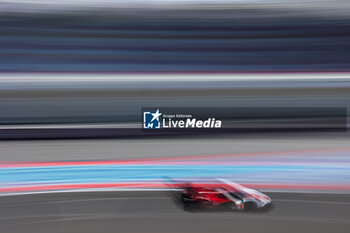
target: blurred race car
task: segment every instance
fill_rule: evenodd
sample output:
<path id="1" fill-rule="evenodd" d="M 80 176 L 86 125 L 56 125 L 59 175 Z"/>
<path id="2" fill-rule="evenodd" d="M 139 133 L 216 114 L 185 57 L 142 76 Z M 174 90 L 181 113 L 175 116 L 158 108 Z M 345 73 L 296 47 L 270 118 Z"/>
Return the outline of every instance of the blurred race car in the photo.
<path id="1" fill-rule="evenodd" d="M 242 211 L 252 211 L 265 210 L 269 209 L 272 205 L 271 199 L 266 195 L 256 190 L 245 187 L 236 183 L 224 180 L 221 184 L 214 184 L 209 185 L 197 184 L 192 184 L 188 183 L 183 185 L 181 199 L 185 210 L 192 211 L 200 209 L 211 209 L 222 208 L 235 210 Z"/>

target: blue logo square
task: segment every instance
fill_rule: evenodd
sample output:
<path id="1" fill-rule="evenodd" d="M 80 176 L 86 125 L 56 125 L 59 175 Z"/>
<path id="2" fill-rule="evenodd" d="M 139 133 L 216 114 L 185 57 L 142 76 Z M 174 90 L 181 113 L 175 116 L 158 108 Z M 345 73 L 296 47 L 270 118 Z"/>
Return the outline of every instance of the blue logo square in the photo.
<path id="1" fill-rule="evenodd" d="M 162 113 L 159 112 L 159 109 L 156 110 L 158 111 L 152 111 L 146 112 L 148 111 L 143 112 L 143 128 L 146 129 L 160 129 L 161 127 L 161 117 Z"/>

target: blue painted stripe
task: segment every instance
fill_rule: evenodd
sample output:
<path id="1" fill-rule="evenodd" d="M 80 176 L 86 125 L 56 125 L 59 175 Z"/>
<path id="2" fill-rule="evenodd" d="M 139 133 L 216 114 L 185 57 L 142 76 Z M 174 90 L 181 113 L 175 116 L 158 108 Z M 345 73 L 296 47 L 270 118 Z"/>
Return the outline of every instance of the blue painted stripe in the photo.
<path id="1" fill-rule="evenodd" d="M 262 181 L 267 182 L 282 183 L 291 181 L 325 183 L 330 182 L 341 182 L 350 183 L 350 174 L 348 166 L 320 166 L 300 165 L 290 166 L 286 165 L 282 166 L 260 165 L 163 165 L 85 165 L 83 166 L 63 166 L 41 167 L 28 167 L 6 168 L 0 169 L 0 185 L 3 187 L 8 187 L 12 185 L 41 184 L 90 183 L 103 183 L 152 180 L 162 180 L 164 176 L 175 178 L 215 177 L 229 177 L 237 181 L 244 182 L 255 182 Z"/>

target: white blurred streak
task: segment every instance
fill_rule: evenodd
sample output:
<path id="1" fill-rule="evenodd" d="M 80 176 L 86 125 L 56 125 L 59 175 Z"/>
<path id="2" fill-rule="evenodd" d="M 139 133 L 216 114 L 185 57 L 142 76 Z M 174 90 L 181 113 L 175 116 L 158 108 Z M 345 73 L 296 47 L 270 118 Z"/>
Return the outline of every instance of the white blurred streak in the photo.
<path id="1" fill-rule="evenodd" d="M 97 74 L 43 74 L 0 74 L 0 90 L 43 90 L 60 89 L 65 90 L 72 89 L 76 90 L 81 89 L 140 89 L 145 89 L 149 88 L 156 89 L 173 88 L 171 89 L 182 88 L 194 88 L 198 89 L 205 88 L 258 88 L 305 87 L 350 87 L 350 74 L 345 72 L 343 73 L 280 73 L 242 74 L 210 74 L 206 73 L 198 74 Z"/>
<path id="2" fill-rule="evenodd" d="M 0 84 L 19 83 L 48 83 L 52 82 L 59 83 L 80 83 L 82 84 L 90 82 L 109 82 L 107 81 L 116 82 L 120 82 L 124 81 L 129 82 L 161 82 L 159 81 L 168 82 L 192 82 L 215 81 L 321 81 L 319 80 L 328 81 L 350 81 L 350 73 L 346 72 L 332 73 L 316 73 L 248 73 L 244 74 L 236 73 L 224 73 L 212 74 L 208 73 L 188 74 L 164 73 L 166 74 L 120 74 L 116 73 L 104 74 L 69 74 L 37 73 L 33 74 L 29 73 L 25 74 L 15 74 L 7 73 L 0 74 Z"/>
<path id="3" fill-rule="evenodd" d="M 0 12 L 53 12 L 62 11 L 66 12 L 73 11 L 78 11 L 102 9 L 110 10 L 114 8 L 154 9 L 161 8 L 169 9 L 194 8 L 202 9 L 205 8 L 238 8 L 236 9 L 254 7 L 270 9 L 286 9 L 291 11 L 296 10 L 311 10 L 316 11 L 318 10 L 331 11 L 335 13 L 346 13 L 350 11 L 350 1 L 346 0 L 273 0 L 59 0 L 0 0 Z"/>

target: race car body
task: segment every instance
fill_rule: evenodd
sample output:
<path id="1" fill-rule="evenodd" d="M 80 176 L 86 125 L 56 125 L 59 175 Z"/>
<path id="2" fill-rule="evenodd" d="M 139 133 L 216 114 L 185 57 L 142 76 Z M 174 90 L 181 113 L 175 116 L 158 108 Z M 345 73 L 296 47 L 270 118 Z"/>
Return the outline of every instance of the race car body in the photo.
<path id="1" fill-rule="evenodd" d="M 266 195 L 256 190 L 248 188 L 238 184 L 230 182 L 226 182 L 222 184 L 213 184 L 209 185 L 199 184 L 186 184 L 182 189 L 182 193 L 181 197 L 185 210 L 192 211 L 196 209 L 211 209 L 222 208 L 236 210 L 255 211 L 260 210 L 267 209 L 272 206 L 271 199 Z"/>

